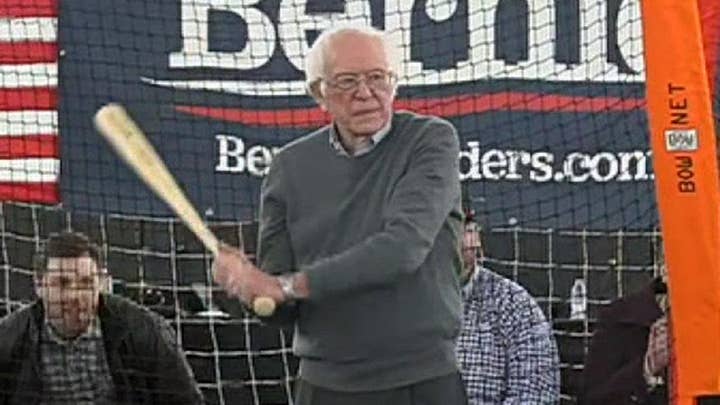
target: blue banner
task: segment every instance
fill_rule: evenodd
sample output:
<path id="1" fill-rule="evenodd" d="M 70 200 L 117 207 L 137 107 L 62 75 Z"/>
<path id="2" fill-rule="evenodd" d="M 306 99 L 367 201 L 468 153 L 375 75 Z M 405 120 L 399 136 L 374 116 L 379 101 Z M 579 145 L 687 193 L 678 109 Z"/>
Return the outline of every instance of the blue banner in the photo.
<path id="1" fill-rule="evenodd" d="M 239 1 L 223 0 L 77 0 L 61 3 L 59 22 L 60 74 L 61 193 L 64 205 L 74 210 L 137 215 L 169 215 L 167 208 L 118 159 L 92 126 L 92 115 L 108 101 L 123 103 L 143 128 L 201 213 L 211 220 L 255 218 L 260 183 L 278 147 L 324 124 L 327 118 L 304 93 L 302 68 L 307 50 L 322 28 L 341 22 L 368 23 L 389 33 L 392 39 L 403 46 L 403 63 L 396 107 L 443 116 L 455 124 L 461 137 L 461 179 L 467 184 L 472 205 L 489 226 L 613 229 L 647 229 L 656 226 L 652 165 L 644 106 L 644 72 L 639 4 L 635 1 L 574 1 L 458 0 L 454 2 L 367 0 L 363 1 L 297 0 Z"/>

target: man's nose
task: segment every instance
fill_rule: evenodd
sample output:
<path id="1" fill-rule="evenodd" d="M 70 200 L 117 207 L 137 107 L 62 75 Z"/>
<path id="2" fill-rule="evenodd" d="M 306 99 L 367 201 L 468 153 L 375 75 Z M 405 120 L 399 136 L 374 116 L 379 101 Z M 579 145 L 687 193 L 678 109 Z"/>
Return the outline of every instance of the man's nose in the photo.
<path id="1" fill-rule="evenodd" d="M 372 97 L 373 94 L 371 89 L 367 84 L 365 80 L 364 79 L 359 81 L 355 94 L 356 98 L 361 98 L 363 99 Z"/>
<path id="2" fill-rule="evenodd" d="M 63 297 L 62 295 L 63 302 L 65 302 L 69 304 L 78 304 L 81 299 L 82 291 L 76 288 L 71 288 L 73 289 L 66 289 L 63 293 Z"/>

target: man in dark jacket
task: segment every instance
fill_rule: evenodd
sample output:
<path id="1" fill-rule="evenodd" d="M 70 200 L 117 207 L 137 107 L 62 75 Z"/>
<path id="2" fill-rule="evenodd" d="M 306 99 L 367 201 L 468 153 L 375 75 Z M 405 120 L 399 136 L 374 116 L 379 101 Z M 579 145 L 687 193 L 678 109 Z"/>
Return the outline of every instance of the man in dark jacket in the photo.
<path id="1" fill-rule="evenodd" d="M 667 404 L 667 391 L 664 377 L 669 359 L 667 319 L 664 313 L 667 301 L 666 288 L 662 280 L 658 278 L 637 293 L 626 296 L 612 303 L 600 316 L 590 347 L 584 373 L 584 387 L 580 402 L 585 405 L 619 405 L 630 404 L 663 405 Z"/>
<path id="2" fill-rule="evenodd" d="M 172 331 L 161 317 L 125 299 L 102 292 L 105 274 L 100 268 L 100 251 L 81 234 L 67 232 L 49 237 L 45 251 L 36 258 L 36 287 L 39 298 L 36 302 L 9 315 L 0 321 L 0 405 L 19 404 L 201 404 L 202 396 L 182 352 L 178 348 Z"/>

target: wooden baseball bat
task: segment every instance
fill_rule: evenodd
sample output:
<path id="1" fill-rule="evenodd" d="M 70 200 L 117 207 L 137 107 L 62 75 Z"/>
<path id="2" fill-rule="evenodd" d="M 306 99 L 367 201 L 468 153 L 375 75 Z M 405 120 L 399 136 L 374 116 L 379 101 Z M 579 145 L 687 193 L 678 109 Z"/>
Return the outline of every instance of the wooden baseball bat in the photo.
<path id="1" fill-rule="evenodd" d="M 216 257 L 219 252 L 219 241 L 202 219 L 179 186 L 163 161 L 145 135 L 121 105 L 112 103 L 101 108 L 96 114 L 94 120 L 96 127 L 117 153 L 134 171 L 157 196 L 167 203 L 170 207 L 186 225 L 201 241 L 208 250 Z M 274 312 L 276 304 L 270 297 L 257 297 L 253 303 L 253 309 L 259 316 L 269 316 Z"/>

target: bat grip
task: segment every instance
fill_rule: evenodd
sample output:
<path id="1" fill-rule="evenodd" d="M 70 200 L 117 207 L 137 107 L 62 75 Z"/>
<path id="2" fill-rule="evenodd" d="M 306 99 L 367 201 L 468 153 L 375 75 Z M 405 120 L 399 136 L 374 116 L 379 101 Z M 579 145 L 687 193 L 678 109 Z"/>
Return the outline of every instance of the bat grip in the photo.
<path id="1" fill-rule="evenodd" d="M 255 298 L 253 302 L 253 310 L 258 316 L 263 317 L 267 317 L 272 315 L 275 311 L 276 307 L 276 303 L 272 298 L 268 297 L 264 297 L 260 296 Z"/>
<path id="2" fill-rule="evenodd" d="M 252 305 L 252 309 L 255 314 L 261 317 L 267 317 L 272 315 L 275 311 L 277 304 L 271 297 L 259 296 L 254 298 Z M 203 239 L 203 242 L 208 250 L 212 251 L 216 259 L 219 254 L 220 250 L 223 243 L 215 239 L 213 244 L 209 239 Z M 248 259 L 243 257 L 244 261 Z"/>

